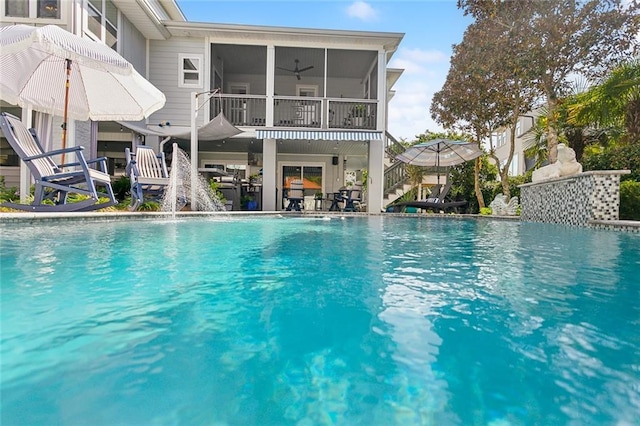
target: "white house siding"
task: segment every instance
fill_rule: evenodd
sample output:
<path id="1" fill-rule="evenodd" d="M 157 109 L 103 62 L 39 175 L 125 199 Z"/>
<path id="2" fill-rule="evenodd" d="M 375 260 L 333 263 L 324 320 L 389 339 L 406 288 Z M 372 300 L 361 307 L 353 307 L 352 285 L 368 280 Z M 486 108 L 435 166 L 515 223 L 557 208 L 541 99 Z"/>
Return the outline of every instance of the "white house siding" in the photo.
<path id="1" fill-rule="evenodd" d="M 119 30 L 120 34 L 120 42 L 121 50 L 120 54 L 131 63 L 134 67 L 141 75 L 146 76 L 146 39 L 123 14 Z"/>
<path id="2" fill-rule="evenodd" d="M 0 166 L 0 176 L 3 176 L 6 189 L 7 188 L 11 188 L 13 187 L 18 188 L 20 185 L 20 167 L 11 166 L 7 167 L 4 166 Z"/>
<path id="3" fill-rule="evenodd" d="M 167 102 L 161 110 L 151 115 L 149 123 L 159 123 L 163 121 L 169 121 L 172 125 L 183 126 L 190 126 L 190 92 L 201 92 L 205 88 L 184 88 L 178 87 L 179 75 L 179 54 L 196 54 L 203 55 L 205 76 L 203 80 L 206 85 L 208 67 L 204 41 L 200 39 L 180 38 L 172 38 L 168 40 L 157 41 L 153 40 L 150 42 L 149 63 L 149 81 L 165 94 Z M 198 124 L 204 124 L 204 114 L 200 113 L 198 117 Z"/>

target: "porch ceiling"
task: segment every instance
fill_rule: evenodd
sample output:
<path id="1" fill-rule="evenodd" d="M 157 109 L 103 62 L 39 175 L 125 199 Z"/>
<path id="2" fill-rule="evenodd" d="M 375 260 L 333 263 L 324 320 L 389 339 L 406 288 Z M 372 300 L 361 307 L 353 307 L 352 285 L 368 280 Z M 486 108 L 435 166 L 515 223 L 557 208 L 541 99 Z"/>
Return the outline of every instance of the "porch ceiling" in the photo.
<path id="1" fill-rule="evenodd" d="M 266 46 L 251 46 L 215 44 L 211 47 L 213 52 L 222 59 L 225 65 L 225 74 L 255 74 L 264 75 L 266 64 Z M 329 76 L 338 76 L 348 78 L 364 78 L 376 57 L 376 52 L 368 51 L 331 49 L 329 54 L 327 71 Z M 299 60 L 299 68 L 313 66 L 313 68 L 301 73 L 302 78 L 306 77 L 322 77 L 324 73 L 324 49 L 318 48 L 304 48 L 276 47 L 276 67 L 293 69 L 295 65 L 295 59 Z M 290 72 L 276 68 L 275 75 L 291 76 Z"/>

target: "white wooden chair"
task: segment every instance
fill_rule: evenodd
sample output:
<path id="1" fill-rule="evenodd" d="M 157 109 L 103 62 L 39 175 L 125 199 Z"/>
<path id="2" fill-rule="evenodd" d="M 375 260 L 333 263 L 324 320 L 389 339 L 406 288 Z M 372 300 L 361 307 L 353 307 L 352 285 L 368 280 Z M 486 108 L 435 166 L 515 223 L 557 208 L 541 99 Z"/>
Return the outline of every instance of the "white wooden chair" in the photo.
<path id="1" fill-rule="evenodd" d="M 129 148 L 124 149 L 127 163 L 125 171 L 131 182 L 131 210 L 136 210 L 140 204 L 144 202 L 145 197 L 150 200 L 159 200 L 163 195 L 165 190 L 169 184 L 169 178 L 164 153 L 155 154 L 152 148 L 142 145 L 136 147 L 136 152 L 133 154 Z"/>

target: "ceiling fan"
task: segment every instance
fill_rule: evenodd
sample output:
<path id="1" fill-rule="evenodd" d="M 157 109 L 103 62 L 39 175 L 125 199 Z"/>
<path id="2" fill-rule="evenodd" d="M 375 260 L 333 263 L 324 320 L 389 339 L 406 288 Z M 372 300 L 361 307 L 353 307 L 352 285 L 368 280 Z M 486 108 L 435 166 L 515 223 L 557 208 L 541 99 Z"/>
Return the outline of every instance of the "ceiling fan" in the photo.
<path id="1" fill-rule="evenodd" d="M 300 60 L 296 59 L 294 60 L 295 64 L 295 65 L 294 69 L 290 69 L 279 67 L 275 67 L 278 68 L 278 69 L 294 73 L 298 80 L 301 80 L 300 73 L 311 69 L 315 67 L 313 65 L 309 66 L 299 69 L 298 65 Z"/>

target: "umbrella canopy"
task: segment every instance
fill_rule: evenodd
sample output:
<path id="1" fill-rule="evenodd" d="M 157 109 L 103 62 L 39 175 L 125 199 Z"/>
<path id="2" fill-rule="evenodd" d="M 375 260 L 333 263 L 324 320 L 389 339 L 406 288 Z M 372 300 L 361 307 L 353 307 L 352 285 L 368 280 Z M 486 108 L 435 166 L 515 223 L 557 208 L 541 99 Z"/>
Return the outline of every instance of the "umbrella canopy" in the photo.
<path id="1" fill-rule="evenodd" d="M 66 124 L 67 117 L 83 121 L 89 119 L 97 121 L 142 120 L 165 105 L 165 95 L 141 76 L 130 63 L 106 45 L 76 36 L 54 25 L 39 27 L 23 25 L 0 27 L 0 98 L 10 103 L 63 117 Z"/>
<path id="2" fill-rule="evenodd" d="M 443 139 L 435 139 L 429 141 L 417 144 L 409 148 L 404 152 L 396 156 L 397 159 L 408 164 L 426 167 L 447 167 L 463 163 L 475 159 L 483 154 L 477 144 L 462 141 Z M 438 171 L 438 183 L 440 176 Z"/>
<path id="3" fill-rule="evenodd" d="M 397 159 L 408 164 L 426 167 L 443 167 L 457 165 L 475 159 L 483 154 L 477 144 L 468 142 L 443 139 L 435 139 L 429 141 L 417 144 L 409 148 L 404 152 L 396 156 Z"/>

